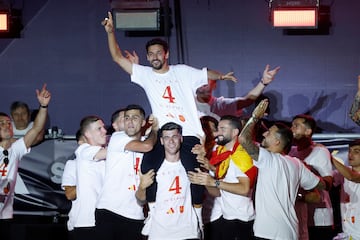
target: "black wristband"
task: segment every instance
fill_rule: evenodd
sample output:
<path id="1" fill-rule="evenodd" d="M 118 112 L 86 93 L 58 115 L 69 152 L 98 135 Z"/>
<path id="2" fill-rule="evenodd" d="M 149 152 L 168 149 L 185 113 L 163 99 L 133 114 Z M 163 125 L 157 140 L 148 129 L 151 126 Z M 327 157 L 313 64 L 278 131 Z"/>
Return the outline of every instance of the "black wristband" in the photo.
<path id="1" fill-rule="evenodd" d="M 40 105 L 40 108 L 48 108 L 48 105 L 43 106 L 45 105 Z"/>
<path id="2" fill-rule="evenodd" d="M 267 84 L 265 83 L 264 82 L 262 78 L 260 82 L 261 82 L 261 85 L 262 83 L 265 87 L 268 86 L 268 82 Z"/>

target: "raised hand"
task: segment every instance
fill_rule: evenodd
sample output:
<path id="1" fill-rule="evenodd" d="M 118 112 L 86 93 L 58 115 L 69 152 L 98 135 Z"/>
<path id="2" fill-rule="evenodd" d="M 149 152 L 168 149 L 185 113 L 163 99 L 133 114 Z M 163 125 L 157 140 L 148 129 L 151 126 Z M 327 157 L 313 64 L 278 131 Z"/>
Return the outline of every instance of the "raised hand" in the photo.
<path id="1" fill-rule="evenodd" d="M 262 79 L 262 83 L 266 85 L 267 85 L 273 81 L 275 77 L 275 76 L 278 72 L 280 69 L 280 67 L 279 66 L 271 70 L 270 71 L 270 66 L 271 65 L 267 64 L 263 73 Z"/>
<path id="2" fill-rule="evenodd" d="M 36 89 L 37 98 L 41 106 L 48 106 L 49 103 L 51 98 L 51 93 L 46 89 L 47 85 L 46 83 L 45 83 L 42 88 L 41 90 Z"/>
<path id="3" fill-rule="evenodd" d="M 101 23 L 104 27 L 107 33 L 113 33 L 114 31 L 113 18 L 111 12 L 108 12 L 108 17 L 104 19 Z"/>
<path id="4" fill-rule="evenodd" d="M 131 54 L 129 51 L 125 50 L 124 49 L 125 57 L 131 62 L 137 64 L 139 64 L 139 58 L 136 52 L 134 51 L 133 50 Z"/>
<path id="5" fill-rule="evenodd" d="M 269 99 L 265 99 L 261 101 L 256 107 L 253 111 L 252 116 L 253 117 L 257 119 L 259 119 L 263 117 L 264 116 L 269 103 L 268 100 Z"/>
<path id="6" fill-rule="evenodd" d="M 145 189 L 151 185 L 154 181 L 155 175 L 155 171 L 153 169 L 149 170 L 147 173 L 143 174 L 142 175 L 140 171 L 140 179 L 139 188 L 141 189 Z"/>
<path id="7" fill-rule="evenodd" d="M 234 76 L 234 72 L 229 72 L 224 75 L 222 75 L 220 80 L 230 80 L 234 82 L 237 82 L 237 78 Z"/>

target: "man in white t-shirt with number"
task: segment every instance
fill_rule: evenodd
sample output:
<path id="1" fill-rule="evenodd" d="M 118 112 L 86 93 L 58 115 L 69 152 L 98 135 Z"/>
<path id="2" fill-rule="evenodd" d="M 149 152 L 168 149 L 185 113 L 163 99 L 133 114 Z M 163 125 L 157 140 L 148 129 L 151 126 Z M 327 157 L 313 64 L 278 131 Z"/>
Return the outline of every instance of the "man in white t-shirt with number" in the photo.
<path id="1" fill-rule="evenodd" d="M 193 170 L 199 166 L 196 160 L 196 156 L 191 153 L 191 149 L 194 145 L 199 143 L 198 135 L 204 136 L 195 103 L 196 89 L 208 83 L 208 79 L 217 80 L 226 80 L 237 81 L 232 72 L 224 75 L 216 71 L 210 70 L 206 68 L 198 69 L 185 65 L 168 65 L 169 51 L 167 42 L 161 39 L 152 39 L 146 44 L 147 59 L 152 67 L 139 65 L 134 63 L 123 54 L 116 41 L 112 16 L 109 11 L 108 16 L 102 23 L 107 33 L 110 53 L 114 61 L 125 71 L 131 75 L 131 81 L 139 85 L 145 90 L 152 109 L 152 113 L 158 118 L 160 127 L 167 122 L 174 122 L 182 126 L 184 139 L 181 151 L 184 166 L 186 170 Z M 144 173 L 151 169 L 157 171 L 164 157 L 164 149 L 160 144 L 156 144 L 153 151 L 144 155 L 143 163 L 141 167 L 141 172 Z M 193 204 L 198 206 L 202 204 L 204 186 L 192 185 Z M 152 186 L 148 188 L 147 200 L 150 202 L 155 201 L 156 185 L 156 181 Z"/>
<path id="2" fill-rule="evenodd" d="M 136 239 L 141 239 L 141 232 L 144 218 L 143 205 L 137 202 L 135 195 L 140 178 L 140 166 L 142 161 L 143 153 L 151 150 L 156 141 L 158 128 L 157 121 L 152 117 L 148 118 L 151 123 L 151 131 L 146 140 L 142 139 L 142 129 L 146 123 L 144 109 L 138 105 L 128 105 L 124 111 L 124 131 L 115 131 L 111 136 L 107 150 L 107 156 L 105 166 L 105 175 L 102 189 L 97 204 L 95 213 L 97 233 L 99 237 L 107 240 Z"/>
<path id="3" fill-rule="evenodd" d="M 146 188 L 151 185 L 156 178 L 158 185 L 156 196 L 156 200 L 154 205 L 150 205 L 150 216 L 147 220 L 144 228 L 147 228 L 149 240 L 157 240 L 164 239 L 171 240 L 194 239 L 199 239 L 201 219 L 197 217 L 196 210 L 192 205 L 190 189 L 190 183 L 185 169 L 182 163 L 184 159 L 180 159 L 180 150 L 183 139 L 182 134 L 182 127 L 174 122 L 170 122 L 163 125 L 159 132 L 161 144 L 165 147 L 165 157 L 156 175 L 153 169 L 141 176 L 139 187 L 136 193 L 136 197 L 143 203 L 146 199 Z"/>

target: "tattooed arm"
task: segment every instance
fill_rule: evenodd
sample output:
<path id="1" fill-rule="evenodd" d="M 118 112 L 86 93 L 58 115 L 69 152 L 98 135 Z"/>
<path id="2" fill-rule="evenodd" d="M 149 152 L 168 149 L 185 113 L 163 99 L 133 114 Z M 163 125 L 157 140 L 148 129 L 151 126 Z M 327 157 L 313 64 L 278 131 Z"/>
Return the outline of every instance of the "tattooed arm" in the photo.
<path id="1" fill-rule="evenodd" d="M 252 159 L 257 161 L 258 160 L 259 152 L 259 147 L 257 146 L 253 140 L 254 131 L 254 127 L 256 123 L 257 120 L 255 118 L 251 117 L 243 129 L 239 137 L 239 141 L 248 154 L 250 155 Z"/>
<path id="2" fill-rule="evenodd" d="M 269 104 L 267 99 L 263 99 L 254 110 L 252 114 L 252 116 L 248 121 L 242 131 L 239 137 L 239 141 L 244 148 L 247 152 L 252 158 L 252 159 L 257 161 L 259 156 L 259 148 L 255 143 L 253 140 L 255 138 L 255 134 L 254 129 L 257 121 L 264 116 L 266 110 L 268 105 Z"/>

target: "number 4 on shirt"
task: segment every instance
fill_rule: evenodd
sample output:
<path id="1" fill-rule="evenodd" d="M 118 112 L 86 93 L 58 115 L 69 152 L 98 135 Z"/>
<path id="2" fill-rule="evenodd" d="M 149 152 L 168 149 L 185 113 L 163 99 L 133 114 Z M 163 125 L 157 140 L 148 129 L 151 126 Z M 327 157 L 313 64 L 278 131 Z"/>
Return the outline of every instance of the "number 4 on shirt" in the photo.
<path id="1" fill-rule="evenodd" d="M 174 194 L 180 194 L 181 192 L 182 187 L 180 185 L 180 181 L 179 176 L 176 176 L 173 181 L 169 189 L 170 193 L 172 191 L 174 191 Z"/>
<path id="2" fill-rule="evenodd" d="M 168 85 L 165 89 L 165 90 L 162 97 L 165 99 L 168 99 L 170 103 L 175 103 L 175 97 L 173 97 L 171 89 L 170 85 L 169 87 Z"/>

